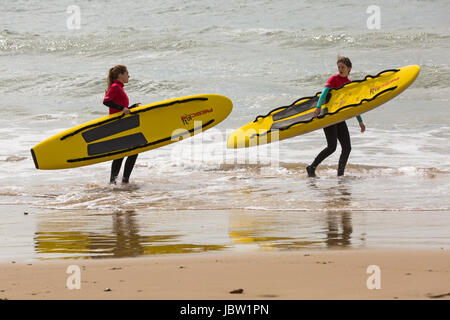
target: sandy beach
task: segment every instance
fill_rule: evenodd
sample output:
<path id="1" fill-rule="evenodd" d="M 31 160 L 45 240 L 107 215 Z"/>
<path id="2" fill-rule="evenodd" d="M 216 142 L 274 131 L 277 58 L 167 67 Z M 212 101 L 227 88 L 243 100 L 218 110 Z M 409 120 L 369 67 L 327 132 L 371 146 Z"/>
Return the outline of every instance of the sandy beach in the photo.
<path id="1" fill-rule="evenodd" d="M 9 300 L 22 299 L 183 299 L 191 300 L 284 299 L 450 299 L 450 252 L 446 250 L 329 250 L 325 251 L 308 251 L 253 253 L 217 253 L 153 256 L 142 258 L 40 261 L 29 263 L 8 262 L 0 265 L 0 298 Z M 67 272 L 70 265 L 80 268 L 80 289 L 68 289 L 68 279 L 75 274 Z M 372 273 L 374 269 L 368 270 L 369 266 L 379 266 L 379 272 Z M 372 288 L 378 284 L 381 289 L 368 289 L 368 281 L 370 277 L 369 284 Z M 374 279 L 375 273 L 379 274 L 378 283 Z M 76 281 L 69 282 L 69 286 L 76 286 Z"/>

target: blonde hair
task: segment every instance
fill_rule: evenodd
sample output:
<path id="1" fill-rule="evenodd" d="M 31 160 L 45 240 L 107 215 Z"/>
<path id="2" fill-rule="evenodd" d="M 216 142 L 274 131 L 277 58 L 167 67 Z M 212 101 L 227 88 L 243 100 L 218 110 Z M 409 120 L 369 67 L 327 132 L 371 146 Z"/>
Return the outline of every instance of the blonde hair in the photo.
<path id="1" fill-rule="evenodd" d="M 122 74 L 126 72 L 127 71 L 127 67 L 123 65 L 117 65 L 109 69 L 108 75 L 107 78 L 107 87 L 105 91 L 107 92 L 113 83 L 118 78 L 119 74 Z"/>

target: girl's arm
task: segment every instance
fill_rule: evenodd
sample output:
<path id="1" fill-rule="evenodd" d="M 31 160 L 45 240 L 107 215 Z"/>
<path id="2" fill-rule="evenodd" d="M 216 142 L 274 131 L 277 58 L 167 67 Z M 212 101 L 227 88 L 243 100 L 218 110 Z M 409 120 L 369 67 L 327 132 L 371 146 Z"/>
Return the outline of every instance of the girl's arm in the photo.
<path id="1" fill-rule="evenodd" d="M 108 107 L 120 110 L 122 110 L 125 108 L 120 105 L 116 103 L 113 101 L 107 101 L 102 103 Z M 132 105 L 131 106 L 127 108 L 130 109 L 140 106 L 139 105 L 142 103 L 136 103 Z"/>
<path id="2" fill-rule="evenodd" d="M 102 103 L 106 106 L 111 108 L 120 110 L 124 112 L 124 114 L 128 114 L 130 113 L 129 109 L 118 104 L 113 101 L 105 101 Z"/>
<path id="3" fill-rule="evenodd" d="M 319 98 L 316 108 L 320 109 L 324 101 L 325 101 L 328 94 L 330 90 L 330 88 L 328 87 L 324 87 L 324 88 Z"/>
<path id="4" fill-rule="evenodd" d="M 120 105 L 113 101 L 107 101 L 102 103 L 104 104 L 104 105 L 111 108 L 121 110 L 125 109 L 124 108 L 124 107 Z"/>
<path id="5" fill-rule="evenodd" d="M 364 124 L 360 115 L 357 115 L 356 117 L 359 123 L 360 129 L 361 127 L 361 129 L 362 134 L 365 130 L 366 129 Z"/>
<path id="6" fill-rule="evenodd" d="M 324 88 L 321 94 L 320 95 L 316 108 L 314 112 L 314 118 L 316 118 L 320 113 L 320 109 L 323 103 L 326 99 L 326 95 L 327 96 L 330 89 L 329 87 L 324 87 Z"/>

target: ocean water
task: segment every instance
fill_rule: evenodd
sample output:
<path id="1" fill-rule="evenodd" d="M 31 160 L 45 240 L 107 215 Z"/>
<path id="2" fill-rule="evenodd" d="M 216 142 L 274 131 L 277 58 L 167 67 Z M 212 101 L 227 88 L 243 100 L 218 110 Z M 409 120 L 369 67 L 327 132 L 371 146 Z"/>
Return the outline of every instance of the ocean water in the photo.
<path id="1" fill-rule="evenodd" d="M 370 29 L 371 1 L 201 1 L 145 1 L 0 1 L 0 105 L 4 115 L 0 119 L 0 260 L 81 257 L 118 257 L 148 254 L 214 251 L 221 250 L 287 250 L 343 247 L 350 248 L 401 247 L 448 248 L 450 241 L 450 69 L 448 57 L 450 46 L 450 3 L 446 1 L 382 1 L 378 3 L 380 22 L 379 29 Z M 132 102 L 148 103 L 194 94 L 213 93 L 225 95 L 233 101 L 233 111 L 224 122 L 196 137 L 139 155 L 129 186 L 109 186 L 109 162 L 70 170 L 40 171 L 35 169 L 29 150 L 37 143 L 65 129 L 105 115 L 108 109 L 102 105 L 107 70 L 118 63 L 127 65 L 131 78 L 125 88 Z M 235 151 L 226 149 L 226 138 L 231 131 L 275 108 L 320 91 L 328 78 L 336 72 L 336 55 L 348 55 L 354 64 L 349 78 L 356 80 L 383 70 L 413 64 L 421 65 L 421 72 L 410 88 L 381 107 L 362 115 L 368 131 L 360 133 L 356 119 L 348 119 L 353 148 L 344 178 L 335 177 L 340 148 L 319 167 L 317 179 L 307 179 L 305 168 L 326 144 L 321 130 L 263 147 Z"/>

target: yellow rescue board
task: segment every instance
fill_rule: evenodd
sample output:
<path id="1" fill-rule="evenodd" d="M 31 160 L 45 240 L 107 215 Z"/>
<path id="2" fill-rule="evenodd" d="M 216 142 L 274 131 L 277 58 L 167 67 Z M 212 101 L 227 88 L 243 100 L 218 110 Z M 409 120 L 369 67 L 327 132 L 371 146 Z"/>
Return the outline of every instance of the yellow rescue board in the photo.
<path id="1" fill-rule="evenodd" d="M 130 114 L 126 115 L 121 112 L 103 117 L 77 126 L 57 134 L 34 146 L 31 150 L 36 169 L 63 169 L 84 166 L 125 157 L 164 146 L 199 133 L 216 125 L 225 119 L 230 113 L 232 109 L 232 103 L 230 99 L 220 95 L 207 94 L 201 95 L 189 96 L 146 105 L 131 109 Z"/>
<path id="2" fill-rule="evenodd" d="M 227 148 L 239 148 L 260 145 L 289 138 L 332 125 L 368 111 L 379 106 L 398 95 L 410 85 L 416 78 L 420 70 L 420 65 L 411 65 L 396 69 L 385 70 L 374 76 L 367 75 L 363 80 L 357 80 L 346 84 L 339 88 L 331 89 L 324 104 L 322 106 L 320 115 L 316 119 L 312 116 L 320 96 L 320 92 L 314 96 L 301 98 L 290 105 L 274 109 L 264 116 L 259 116 L 253 121 L 232 132 L 228 137 Z"/>

